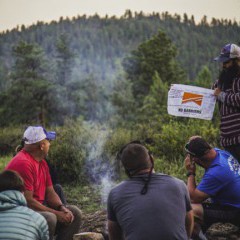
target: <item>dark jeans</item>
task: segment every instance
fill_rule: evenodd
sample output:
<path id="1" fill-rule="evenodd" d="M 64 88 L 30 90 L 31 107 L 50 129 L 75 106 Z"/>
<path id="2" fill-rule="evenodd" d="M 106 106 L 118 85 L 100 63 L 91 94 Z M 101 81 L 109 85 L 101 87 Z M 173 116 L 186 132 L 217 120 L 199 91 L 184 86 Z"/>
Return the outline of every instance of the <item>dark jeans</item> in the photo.
<path id="1" fill-rule="evenodd" d="M 204 203 L 202 204 L 204 211 L 204 224 L 202 227 L 204 233 L 213 223 L 221 222 L 224 223 L 231 223 L 235 225 L 240 226 L 240 208 L 238 208 L 230 206 L 224 206 L 211 203 Z"/>
<path id="2" fill-rule="evenodd" d="M 240 164 L 240 144 L 236 145 L 235 145 L 224 147 L 224 149 L 232 154 L 238 161 Z"/>
<path id="3" fill-rule="evenodd" d="M 62 203 L 65 205 L 67 204 L 66 198 L 63 191 L 62 186 L 60 184 L 56 184 L 54 185 L 53 186 L 55 191 L 59 197 Z"/>

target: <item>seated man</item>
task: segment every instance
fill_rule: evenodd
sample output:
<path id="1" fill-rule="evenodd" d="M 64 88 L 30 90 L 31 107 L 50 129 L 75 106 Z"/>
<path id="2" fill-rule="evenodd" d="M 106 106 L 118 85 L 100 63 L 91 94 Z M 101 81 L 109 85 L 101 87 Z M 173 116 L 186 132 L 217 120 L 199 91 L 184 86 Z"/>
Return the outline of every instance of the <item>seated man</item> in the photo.
<path id="1" fill-rule="evenodd" d="M 24 184 L 23 180 L 18 173 L 14 171 L 7 170 L 0 173 L 0 239 L 9 240 L 13 239 L 24 240 L 49 240 L 48 226 L 45 218 L 38 213 L 34 211 L 27 207 L 27 203 L 25 198 L 23 194 L 24 188 Z"/>
<path id="2" fill-rule="evenodd" d="M 111 191 L 108 197 L 108 228 L 110 240 L 147 240 L 172 239 L 185 240 L 189 237 L 192 231 L 193 223 L 193 216 L 188 192 L 184 182 L 173 177 L 163 174 L 155 174 L 153 168 L 153 159 L 146 148 L 141 143 L 135 142 L 131 142 L 121 149 L 118 156 L 124 167 L 126 172 L 130 179 L 122 182 Z"/>
<path id="3" fill-rule="evenodd" d="M 61 185 L 59 182 L 58 177 L 57 170 L 53 164 L 46 158 L 45 160 L 47 163 L 53 186 L 53 187 L 55 191 L 59 197 L 61 201 L 64 205 L 67 205 L 67 201 Z M 22 140 L 20 145 L 17 146 L 15 150 L 14 156 L 20 151 L 24 148 L 24 141 Z"/>
<path id="4" fill-rule="evenodd" d="M 212 224 L 218 222 L 227 222 L 239 225 L 240 211 L 240 166 L 237 160 L 228 152 L 216 148 L 212 148 L 201 136 L 192 136 L 185 147 L 187 154 L 185 161 L 185 166 L 187 170 L 187 186 L 189 191 L 195 218 L 196 218 L 193 237 L 197 237 L 201 231 L 201 226 L 205 231 Z M 195 176 L 196 172 L 196 164 L 205 169 L 205 173 L 202 178 L 201 182 L 196 186 Z M 210 202 L 204 201 L 210 198 Z M 204 239 L 203 235 L 200 239 Z"/>
<path id="5" fill-rule="evenodd" d="M 50 145 L 50 140 L 55 140 L 56 132 L 47 132 L 42 126 L 29 126 L 24 133 L 23 139 L 24 141 L 24 147 L 9 163 L 6 168 L 17 171 L 20 174 L 24 181 L 25 189 L 24 193 L 29 207 L 43 215 L 48 222 L 50 239 L 53 239 L 54 234 L 57 233 L 57 240 L 72 239 L 73 235 L 79 231 L 81 220 L 81 211 L 75 206 L 65 206 L 60 199 L 54 190 L 46 161 L 44 160 L 47 156 Z M 43 205 L 45 202 L 47 206 Z"/>

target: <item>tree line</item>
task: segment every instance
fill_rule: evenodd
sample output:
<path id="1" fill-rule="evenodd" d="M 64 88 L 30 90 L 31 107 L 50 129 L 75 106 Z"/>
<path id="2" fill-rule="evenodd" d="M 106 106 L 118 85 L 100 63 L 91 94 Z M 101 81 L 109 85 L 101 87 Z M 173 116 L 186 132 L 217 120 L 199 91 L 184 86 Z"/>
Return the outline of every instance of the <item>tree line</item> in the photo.
<path id="1" fill-rule="evenodd" d="M 44 124 L 63 124 L 65 118 L 76 118 L 80 116 L 87 120 L 95 120 L 104 121 L 114 114 L 123 114 L 125 119 L 131 119 L 127 112 L 134 112 L 129 109 L 141 108 L 145 98 L 157 84 L 165 84 L 165 89 L 170 83 L 185 82 L 197 84 L 198 78 L 204 70 L 212 82 L 217 75 L 218 66 L 210 60 L 219 53 L 220 47 L 228 42 L 237 42 L 239 35 L 239 25 L 236 21 L 212 19 L 209 23 L 205 15 L 200 23 L 196 24 L 193 16 L 171 15 L 167 12 L 161 14 L 157 13 L 147 14 L 127 11 L 120 18 L 106 16 L 101 18 L 97 15 L 87 17 L 86 15 L 63 19 L 49 23 L 40 22 L 27 28 L 23 25 L 12 30 L 0 33 L 0 91 L 1 95 L 0 122 L 1 126 L 18 123 L 38 122 Z M 122 97 L 128 104 L 121 102 Z"/>

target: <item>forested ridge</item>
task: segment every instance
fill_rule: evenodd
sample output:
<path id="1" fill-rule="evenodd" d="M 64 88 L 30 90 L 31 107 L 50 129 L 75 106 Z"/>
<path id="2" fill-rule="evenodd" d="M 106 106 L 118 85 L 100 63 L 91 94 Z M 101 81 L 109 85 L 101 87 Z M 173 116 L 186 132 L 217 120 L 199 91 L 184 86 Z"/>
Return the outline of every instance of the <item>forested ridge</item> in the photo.
<path id="1" fill-rule="evenodd" d="M 164 13 L 143 14 L 143 12 L 135 13 L 127 10 L 122 17 L 77 16 L 70 19 L 61 18 L 50 23 L 39 22 L 29 27 L 20 26 L 12 30 L 0 33 L 0 155 L 10 154 L 19 143 L 25 126 L 31 124 L 36 125 L 40 124 L 57 131 L 59 134 L 56 142 L 51 148 L 51 158 L 63 169 L 62 178 L 68 181 L 74 181 L 85 178 L 87 172 L 86 167 L 92 169 L 92 165 L 104 162 L 115 165 L 114 156 L 121 146 L 132 140 L 137 139 L 143 140 L 148 139 L 149 147 L 158 159 L 155 164 L 157 171 L 169 167 L 170 175 L 174 172 L 176 176 L 182 176 L 182 169 L 178 165 L 178 160 L 182 158 L 184 142 L 192 135 L 201 135 L 214 145 L 218 146 L 219 128 L 219 118 L 216 110 L 212 121 L 174 117 L 167 114 L 167 96 L 169 88 L 172 83 L 188 84 L 210 88 L 218 73 L 219 65 L 212 60 L 217 56 L 222 46 L 230 42 L 239 43 L 240 30 L 239 23 L 228 20 L 208 19 L 204 17 L 197 25 L 193 16 Z M 89 156 L 98 148 L 100 149 L 96 156 Z M 173 165 L 166 165 L 165 159 L 173 161 Z M 93 160 L 90 164 L 86 163 L 87 159 Z M 96 172 L 107 172 L 103 169 Z"/>
<path id="2" fill-rule="evenodd" d="M 55 45 L 61 35 L 67 35 L 69 47 L 76 57 L 74 67 L 76 77 L 82 79 L 89 74 L 93 74 L 103 81 L 114 76 L 118 69 L 118 64 L 121 59 L 132 50 L 136 48 L 141 42 L 145 41 L 157 33 L 159 29 L 163 30 L 170 38 L 176 46 L 178 50 L 178 54 L 177 58 L 192 81 L 203 65 L 207 65 L 213 73 L 216 73 L 216 65 L 212 64 L 211 59 L 219 52 L 219 48 L 224 44 L 231 42 L 238 43 L 240 30 L 239 25 L 236 21 L 221 19 L 208 19 L 204 15 L 200 23 L 196 24 L 193 16 L 181 16 L 176 14 L 173 16 L 167 12 L 163 13 L 154 13 L 146 15 L 142 12 L 138 13 L 127 10 L 123 16 L 119 18 L 114 16 L 101 18 L 97 15 L 91 16 L 78 16 L 71 19 L 67 18 L 60 18 L 59 21 L 53 21 L 50 23 L 39 22 L 27 28 L 23 25 L 12 30 L 1 33 L 0 38 L 0 52 L 1 66 L 9 68 L 13 64 L 12 53 L 12 47 L 22 40 L 32 43 L 39 44 L 50 59 L 54 58 L 56 54 Z"/>

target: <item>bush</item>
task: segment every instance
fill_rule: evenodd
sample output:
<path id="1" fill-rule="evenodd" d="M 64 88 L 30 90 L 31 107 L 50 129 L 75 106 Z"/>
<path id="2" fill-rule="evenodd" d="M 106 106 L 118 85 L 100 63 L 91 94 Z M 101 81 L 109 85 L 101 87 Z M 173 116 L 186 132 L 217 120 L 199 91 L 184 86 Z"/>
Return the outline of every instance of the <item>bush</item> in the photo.
<path id="1" fill-rule="evenodd" d="M 201 135 L 213 146 L 218 146 L 219 130 L 211 121 L 207 121 L 195 119 L 170 118 L 170 123 L 163 123 L 161 119 L 155 121 L 153 125 L 151 121 L 139 124 L 126 124 L 112 129 L 104 125 L 93 123 L 87 123 L 81 120 L 67 120 L 64 125 L 49 129 L 57 131 L 57 139 L 51 143 L 51 147 L 49 153 L 49 161 L 57 168 L 61 183 L 87 183 L 90 181 L 96 183 L 101 183 L 102 177 L 119 178 L 123 177 L 123 170 L 120 163 L 116 160 L 116 156 L 119 150 L 126 144 L 134 140 L 139 140 L 144 142 L 147 138 L 153 140 L 145 146 L 152 152 L 155 159 L 156 170 L 162 171 L 171 175 L 180 176 L 185 172 L 182 166 L 185 154 L 184 150 L 184 146 L 188 139 L 193 135 Z M 10 147 L 1 152 L 2 155 L 12 155 L 16 146 L 20 143 L 24 129 L 23 127 L 11 127 L 0 129 L 0 145 Z"/>
<path id="2" fill-rule="evenodd" d="M 189 138 L 194 135 L 199 135 L 206 139 L 213 147 L 218 146 L 218 139 L 219 129 L 213 126 L 213 124 L 209 121 L 193 119 L 189 119 L 187 122 L 183 120 L 183 122 L 171 120 L 168 124 L 163 124 L 161 132 L 157 133 L 153 135 L 153 139 L 155 144 L 151 148 L 154 154 L 161 158 L 167 159 L 169 161 L 178 160 L 182 158 L 185 154 L 184 147 Z"/>
<path id="3" fill-rule="evenodd" d="M 21 141 L 23 134 L 25 128 L 20 126 L 21 127 L 15 127 L 11 126 L 11 127 L 0 128 L 0 156 L 11 155 L 13 155 L 15 151 L 15 149 L 21 142 Z"/>
<path id="4" fill-rule="evenodd" d="M 79 182 L 87 182 L 84 173 L 84 165 L 87 153 L 86 150 L 86 146 L 89 141 L 90 136 L 88 130 L 83 126 L 83 122 L 81 120 L 75 121 L 67 120 L 64 126 L 56 128 L 57 136 L 56 140 L 52 142 L 51 147 L 49 153 L 49 161 L 54 165 L 55 165 L 58 171 L 59 177 L 62 183 Z"/>

